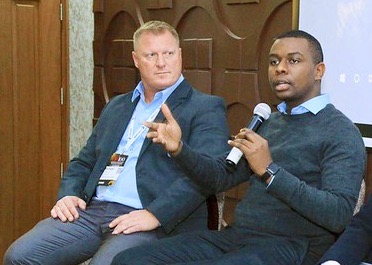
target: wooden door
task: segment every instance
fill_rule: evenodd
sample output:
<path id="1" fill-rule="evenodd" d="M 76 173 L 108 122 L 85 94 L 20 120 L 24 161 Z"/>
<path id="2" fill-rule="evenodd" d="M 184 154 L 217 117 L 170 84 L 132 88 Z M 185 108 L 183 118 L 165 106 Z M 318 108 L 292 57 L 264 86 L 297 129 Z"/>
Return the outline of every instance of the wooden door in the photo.
<path id="1" fill-rule="evenodd" d="M 66 87 L 66 63 L 65 57 L 67 20 L 60 20 L 61 6 L 67 1 L 53 0 L 0 0 L 0 57 L 1 61 L 0 74 L 0 222 L 0 260 L 2 260 L 4 252 L 13 241 L 28 230 L 44 217 L 48 216 L 51 208 L 55 201 L 63 165 L 67 155 L 66 129 L 67 125 L 67 111 L 61 95 L 66 103 L 67 93 L 63 92 Z"/>

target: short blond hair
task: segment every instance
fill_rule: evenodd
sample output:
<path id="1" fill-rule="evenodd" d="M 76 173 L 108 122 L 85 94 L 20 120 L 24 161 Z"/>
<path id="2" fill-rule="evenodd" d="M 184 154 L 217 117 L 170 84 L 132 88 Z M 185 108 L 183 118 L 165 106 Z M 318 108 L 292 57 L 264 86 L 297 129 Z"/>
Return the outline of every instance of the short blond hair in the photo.
<path id="1" fill-rule="evenodd" d="M 174 27 L 167 23 L 162 21 L 152 20 L 154 21 L 149 21 L 140 26 L 134 33 L 133 36 L 133 46 L 134 50 L 136 50 L 138 41 L 143 32 L 151 32 L 156 35 L 159 34 L 163 33 L 166 31 L 168 31 L 173 35 L 177 42 L 177 43 L 179 47 L 179 36 L 177 32 Z"/>

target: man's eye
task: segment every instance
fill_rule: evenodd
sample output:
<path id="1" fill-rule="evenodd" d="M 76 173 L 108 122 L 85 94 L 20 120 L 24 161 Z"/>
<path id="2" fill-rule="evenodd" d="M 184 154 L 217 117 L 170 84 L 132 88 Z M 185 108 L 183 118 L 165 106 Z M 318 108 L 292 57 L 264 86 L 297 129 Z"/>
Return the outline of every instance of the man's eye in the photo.
<path id="1" fill-rule="evenodd" d="M 279 64 L 279 61 L 277 60 L 271 60 L 270 59 L 269 64 L 274 66 Z"/>
<path id="2" fill-rule="evenodd" d="M 174 54 L 174 52 L 172 51 L 168 51 L 170 52 L 167 52 L 164 54 L 166 58 L 171 58 Z"/>
<path id="3" fill-rule="evenodd" d="M 300 62 L 300 61 L 296 59 L 293 59 L 289 60 L 289 63 L 292 64 L 296 64 Z"/>
<path id="4" fill-rule="evenodd" d="M 145 56 L 146 59 L 151 60 L 152 60 L 156 57 L 156 53 L 147 53 Z"/>

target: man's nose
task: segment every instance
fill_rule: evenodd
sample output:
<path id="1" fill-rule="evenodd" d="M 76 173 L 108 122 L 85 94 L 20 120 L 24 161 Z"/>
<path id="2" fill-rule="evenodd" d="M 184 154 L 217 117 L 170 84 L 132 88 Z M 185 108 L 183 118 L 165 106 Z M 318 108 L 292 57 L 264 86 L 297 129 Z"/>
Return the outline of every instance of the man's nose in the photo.
<path id="1" fill-rule="evenodd" d="M 156 65 L 160 67 L 164 66 L 165 64 L 165 55 L 161 54 L 158 54 L 156 60 Z"/>
<path id="2" fill-rule="evenodd" d="M 288 61 L 284 60 L 283 60 L 279 62 L 276 68 L 276 72 L 280 73 L 287 72 L 288 70 Z"/>

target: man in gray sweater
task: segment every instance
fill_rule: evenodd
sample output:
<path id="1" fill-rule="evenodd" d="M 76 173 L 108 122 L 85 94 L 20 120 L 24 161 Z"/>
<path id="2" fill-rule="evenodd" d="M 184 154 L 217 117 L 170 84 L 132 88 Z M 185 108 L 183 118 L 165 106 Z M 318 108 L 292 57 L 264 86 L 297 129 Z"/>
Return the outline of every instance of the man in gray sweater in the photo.
<path id="1" fill-rule="evenodd" d="M 226 190 L 244 181 L 248 181 L 250 186 L 245 196 L 236 207 L 233 224 L 229 228 L 219 231 L 194 232 L 159 241 L 153 244 L 127 250 L 117 255 L 112 264 L 229 264 L 233 265 L 248 264 L 282 265 L 301 264 L 315 264 L 322 255 L 335 241 L 335 235 L 342 231 L 351 218 L 356 204 L 364 170 L 366 155 L 362 138 L 358 130 L 350 120 L 332 105 L 327 95 L 321 93 L 321 80 L 325 71 L 322 49 L 318 41 L 306 32 L 295 30 L 283 34 L 276 38 L 270 50 L 269 58 L 268 77 L 274 93 L 283 102 L 277 106 L 278 112 L 273 113 L 262 125 L 256 133 L 248 129 L 242 129 L 229 144 L 241 150 L 244 156 L 238 163 L 236 168 L 230 168 L 226 163 L 226 156 L 216 159 L 209 158 L 192 150 L 188 145 L 182 142 L 182 133 L 167 106 L 163 105 L 162 110 L 168 123 L 147 123 L 151 131 L 147 134 L 154 142 L 161 143 L 178 164 L 208 193 Z"/>

